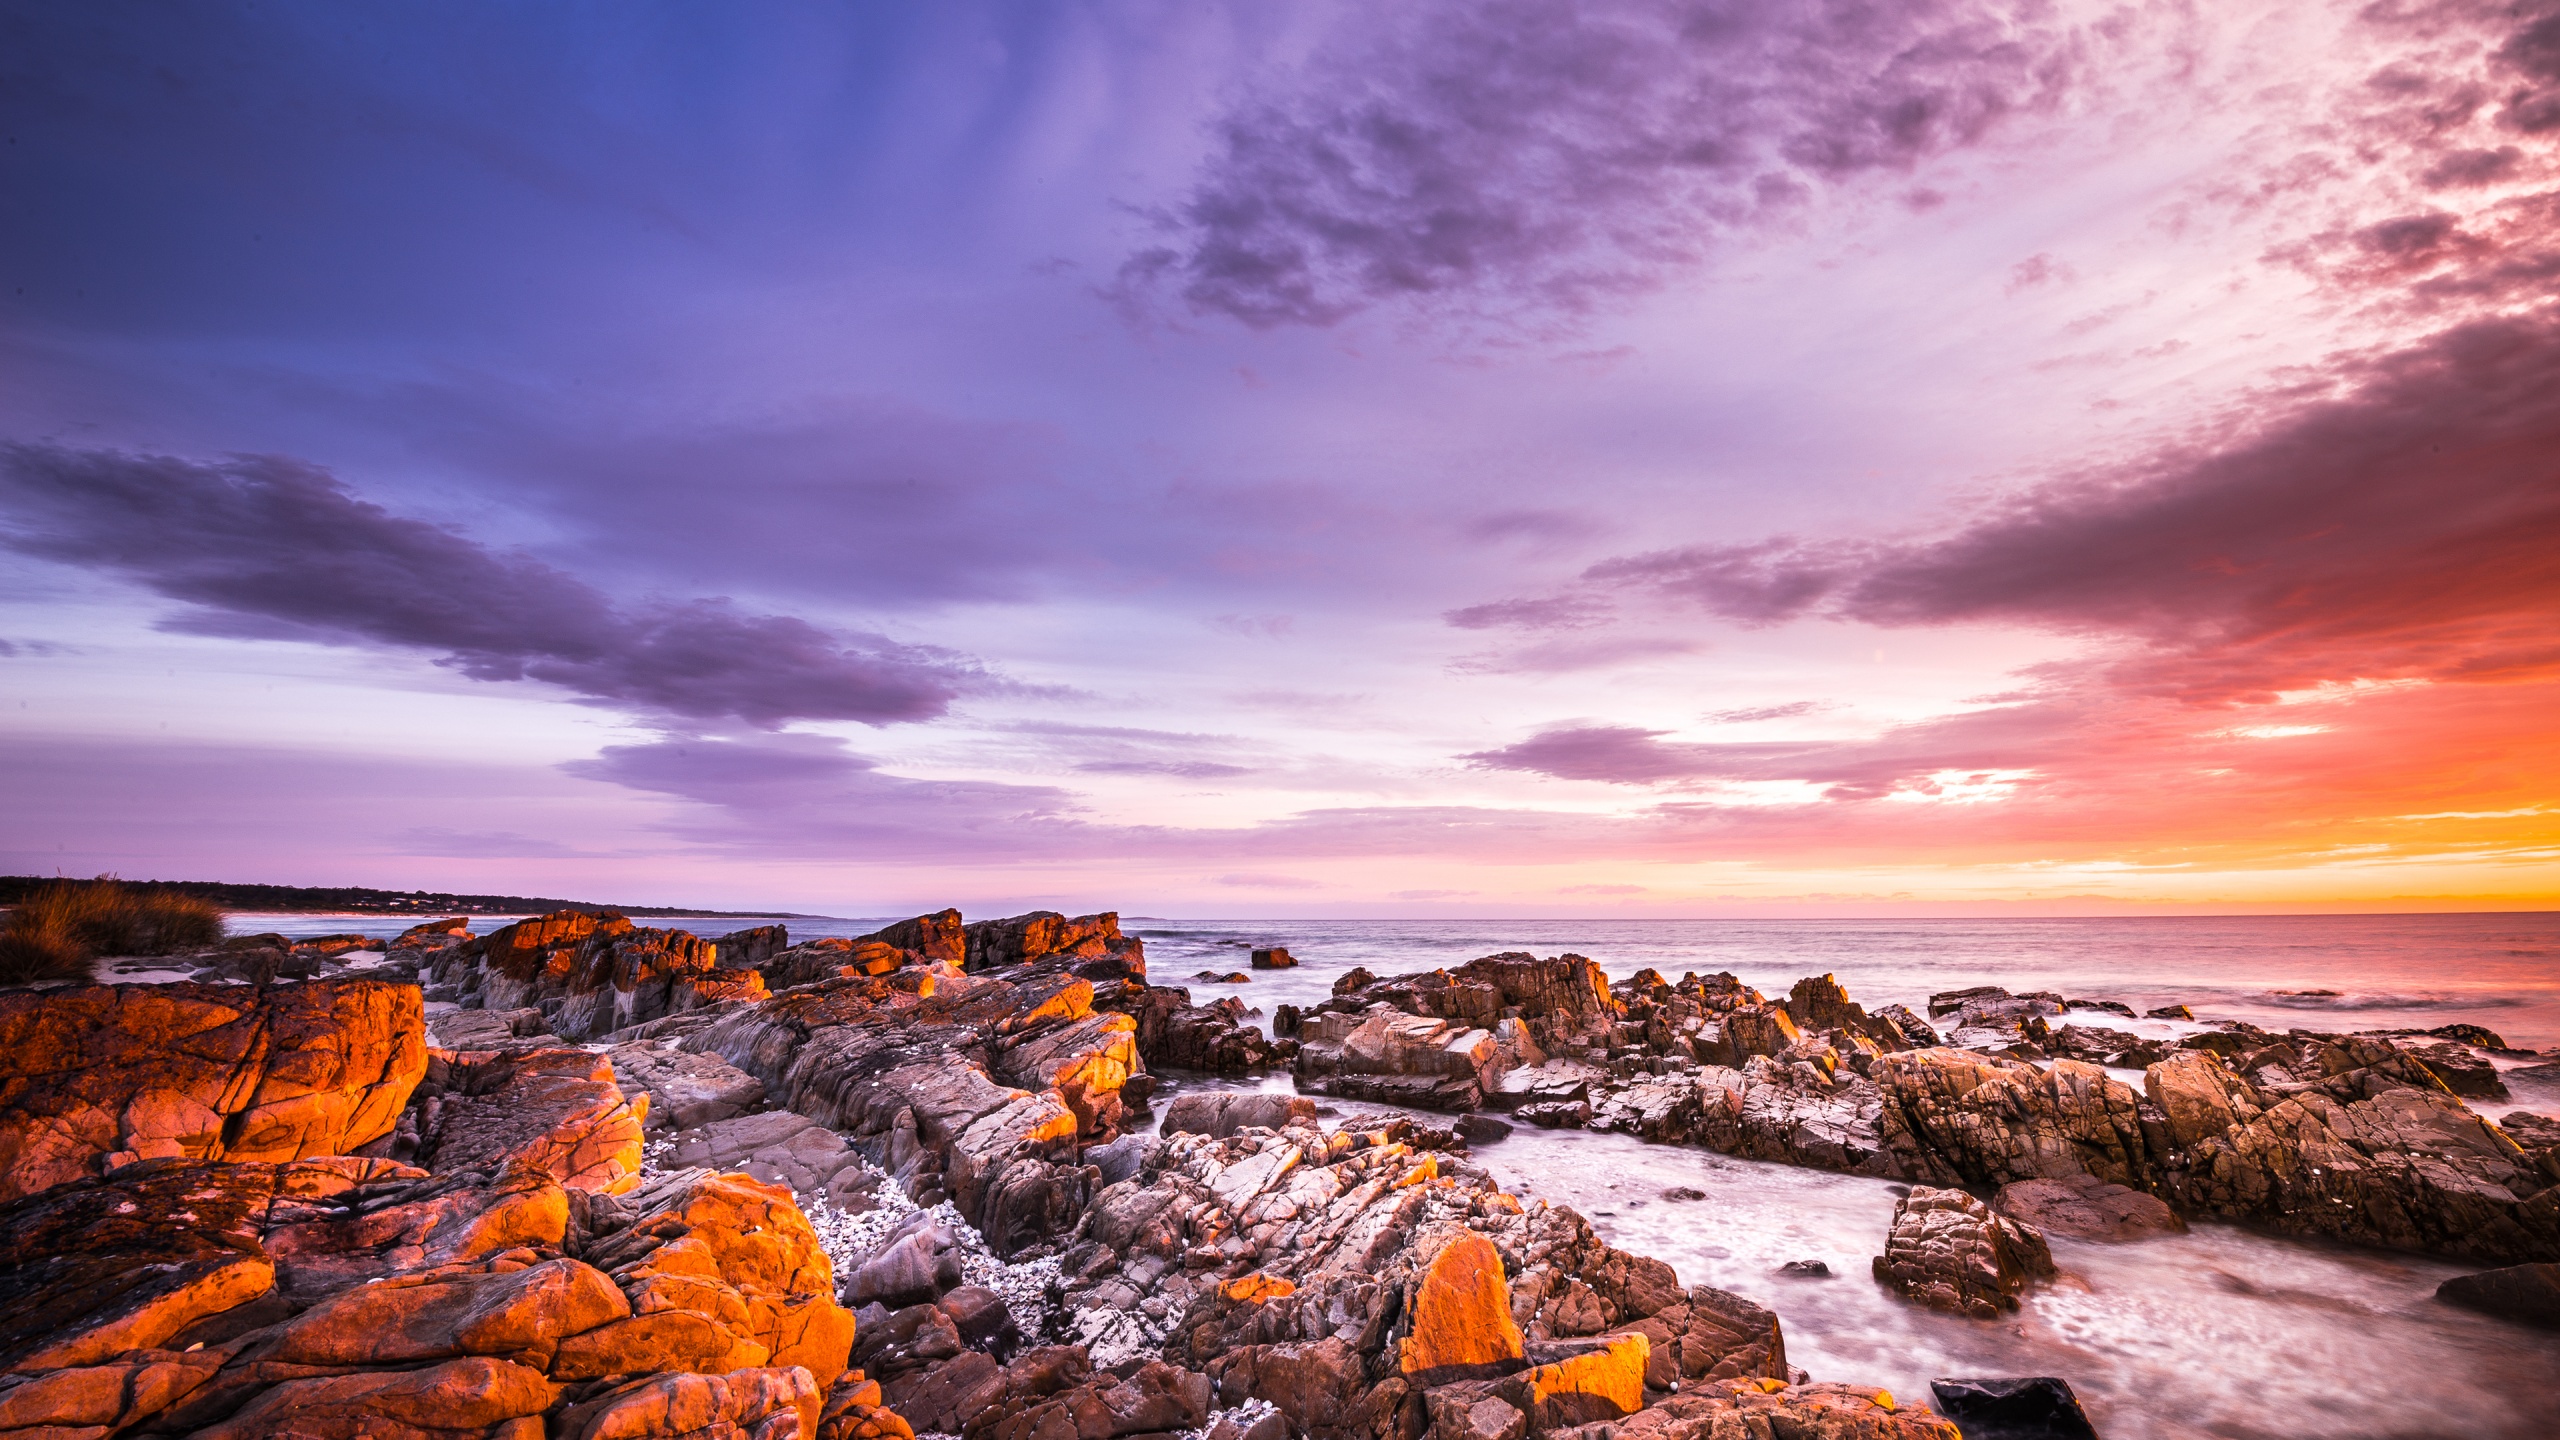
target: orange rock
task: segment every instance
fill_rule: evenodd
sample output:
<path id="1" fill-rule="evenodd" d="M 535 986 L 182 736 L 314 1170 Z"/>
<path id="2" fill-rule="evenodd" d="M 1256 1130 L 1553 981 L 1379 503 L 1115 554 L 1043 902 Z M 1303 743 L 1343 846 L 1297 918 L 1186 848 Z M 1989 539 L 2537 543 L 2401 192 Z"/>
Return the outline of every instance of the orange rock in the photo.
<path id="1" fill-rule="evenodd" d="M 1295 1293 L 1296 1287 L 1293 1281 L 1257 1272 L 1239 1278 L 1223 1282 L 1220 1288 L 1223 1296 L 1230 1300 L 1260 1304 L 1274 1299 L 1285 1298 Z M 1499 1267 L 1498 1255 L 1494 1263 Z"/>
<path id="2" fill-rule="evenodd" d="M 423 1138 L 420 1161 L 440 1173 L 467 1169 L 496 1170 L 507 1167 L 547 1175 L 567 1188 L 620 1194 L 636 1186 L 642 1158 L 646 1095 L 625 1098 L 605 1057 L 570 1048 L 495 1055 L 483 1061 L 452 1066 L 457 1091 L 442 1098 L 434 1126 Z"/>
<path id="3" fill-rule="evenodd" d="M 359 1365 L 438 1360 L 465 1355 L 529 1357 L 546 1362 L 562 1341 L 629 1315 L 628 1302 L 609 1277 L 585 1263 L 564 1258 L 501 1273 L 473 1272 L 398 1277 L 344 1291 L 291 1319 L 262 1358 L 310 1365 Z"/>
<path id="4" fill-rule="evenodd" d="M 558 1380 L 575 1381 L 617 1374 L 641 1374 L 668 1371 L 718 1373 L 763 1366 L 771 1356 L 766 1347 L 736 1335 L 703 1313 L 687 1310 L 624 1318 L 561 1340 L 548 1372 Z"/>
<path id="5" fill-rule="evenodd" d="M 160 1157 L 279 1162 L 346 1152 L 388 1134 L 426 1068 L 422 1005 L 418 988 L 368 980 L 332 980 L 264 988 L 184 984 L 105 986 L 0 994 L 0 1203 L 136 1160 Z"/>
<path id="6" fill-rule="evenodd" d="M 1413 1307 L 1411 1332 L 1401 1341 L 1400 1366 L 1404 1374 L 1430 1374 L 1456 1367 L 1496 1365 L 1519 1361 L 1525 1355 L 1522 1335 L 1512 1316 L 1501 1258 L 1489 1239 L 1469 1231 L 1453 1240 L 1436 1255 L 1422 1280 Z"/>
<path id="7" fill-rule="evenodd" d="M 1581 1352 L 1532 1368 L 1520 1377 L 1526 1388 L 1532 1430 L 1539 1431 L 1620 1418 L 1644 1408 L 1644 1379 L 1650 1355 L 1650 1344 L 1642 1333 L 1622 1333 L 1598 1337 L 1597 1342 L 1580 1342 Z"/>
<path id="8" fill-rule="evenodd" d="M 410 1371 L 373 1372 L 288 1381 L 268 1389 L 228 1421 L 194 1432 L 193 1440 L 363 1440 L 444 1432 L 486 1432 L 506 1423 L 540 1415 L 556 1401 L 560 1388 L 534 1369 L 507 1361 L 474 1357 Z"/>
<path id="9" fill-rule="evenodd" d="M 173 1267 L 168 1285 L 135 1287 L 106 1308 L 88 1315 L 56 1317 L 62 1324 L 51 1343 L 12 1362 L 12 1369 L 29 1370 L 96 1365 L 124 1352 L 155 1348 L 201 1318 L 228 1310 L 273 1288 L 274 1266 L 262 1257 L 239 1256 Z"/>
<path id="10" fill-rule="evenodd" d="M 210 1380 L 225 1357 L 200 1351 L 190 1354 L 142 1349 L 126 1355 L 116 1363 L 51 1370 L 0 1392 L 0 1434 L 21 1435 L 48 1427 L 58 1434 L 96 1426 L 103 1433 L 123 1429 L 170 1408 Z"/>
<path id="11" fill-rule="evenodd" d="M 806 1371 L 793 1366 L 745 1369 L 723 1375 L 661 1374 L 614 1390 L 564 1411 L 554 1432 L 562 1440 L 638 1440 L 642 1437 L 771 1434 L 815 1437 L 820 1431 L 821 1393 Z M 797 1429 L 766 1428 L 768 1422 L 787 1414 L 795 1420 Z"/>

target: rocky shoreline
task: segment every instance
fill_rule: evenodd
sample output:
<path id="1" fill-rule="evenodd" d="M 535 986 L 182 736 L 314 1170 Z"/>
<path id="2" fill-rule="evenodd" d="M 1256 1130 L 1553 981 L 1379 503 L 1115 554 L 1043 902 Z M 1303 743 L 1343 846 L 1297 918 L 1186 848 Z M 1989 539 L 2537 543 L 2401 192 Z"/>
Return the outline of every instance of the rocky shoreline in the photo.
<path id="1" fill-rule="evenodd" d="M 2066 1387 L 1951 1382 L 1942 1408 L 1792 1368 L 1774 1312 L 1605 1242 L 1575 1210 L 1505 1193 L 1471 1155 L 1518 1124 L 1586 1129 L 1907 1183 L 1874 1277 L 1915 1304 L 1996 1317 L 2053 1270 L 2043 1234 L 2133 1242 L 2204 1217 L 2499 1266 L 2447 1287 L 2447 1299 L 2534 1322 L 2560 1272 L 2560 1122 L 2522 1114 L 2492 1124 L 2463 1103 L 2499 1084 L 2487 1031 L 2338 1036 L 2222 1025 L 2167 1043 L 2080 1021 L 2126 1007 L 1980 988 L 1869 1014 L 1823 975 L 1773 1000 L 1724 975 L 1610 979 L 1588 959 L 1507 954 L 1412 976 L 1345 975 L 1324 1003 L 1252 1026 L 1242 1006 L 1148 983 L 1143 947 L 1108 915 L 968 922 L 945 910 L 857 939 L 792 943 L 781 925 L 707 939 L 569 911 L 473 938 L 459 919 L 419 925 L 392 942 L 244 937 L 182 963 L 190 980 L 0 993 L 0 1435 L 740 1436 L 1413 1440 L 1940 1437 L 2042 1406 L 2044 1434 L 2088 1433 Z M 1299 1094 L 1189 1091 L 1155 1106 L 1163 1074 L 1290 1075 Z"/>

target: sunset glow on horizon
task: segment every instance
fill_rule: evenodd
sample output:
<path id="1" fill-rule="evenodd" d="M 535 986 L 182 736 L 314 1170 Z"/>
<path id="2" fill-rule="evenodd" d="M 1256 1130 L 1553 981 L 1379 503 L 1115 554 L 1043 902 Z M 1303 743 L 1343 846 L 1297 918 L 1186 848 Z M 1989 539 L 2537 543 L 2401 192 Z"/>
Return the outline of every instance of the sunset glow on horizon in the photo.
<path id="1" fill-rule="evenodd" d="M 0 83 L 0 377 L 0 870 L 442 890 L 860 914 L 1047 909 L 1195 916 L 2135 914 L 2560 908 L 2560 0 L 2264 6 L 1601 2 L 695 10 L 9 7 Z"/>

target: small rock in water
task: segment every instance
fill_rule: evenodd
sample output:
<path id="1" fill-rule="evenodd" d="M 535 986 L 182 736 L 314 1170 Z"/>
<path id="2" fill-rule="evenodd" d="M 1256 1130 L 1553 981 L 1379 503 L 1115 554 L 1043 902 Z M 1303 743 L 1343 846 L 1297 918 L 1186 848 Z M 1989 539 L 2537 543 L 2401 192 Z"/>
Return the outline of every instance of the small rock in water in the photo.
<path id="1" fill-rule="evenodd" d="M 1205 969 L 1194 974 L 1193 979 L 1202 982 L 1231 984 L 1250 983 L 1251 976 L 1243 972 L 1233 972 L 1221 973 Z"/>
<path id="2" fill-rule="evenodd" d="M 2065 1010 L 2076 1009 L 2096 1010 L 2132 1018 L 2136 1013 L 2130 1005 L 2119 1001 L 2074 998 L 2065 1002 Z"/>
<path id="3" fill-rule="evenodd" d="M 1781 1277 L 1799 1279 L 1826 1279 L 1831 1277 L 1832 1273 L 1827 1264 L 1819 1260 L 1796 1260 L 1784 1263 L 1777 1272 Z"/>
<path id="4" fill-rule="evenodd" d="M 1702 1200 L 1706 1198 L 1704 1191 L 1686 1186 L 1675 1186 L 1661 1192 L 1661 1198 L 1674 1201 L 1687 1201 Z"/>
<path id="5" fill-rule="evenodd" d="M 1957 1423 L 1967 1440 L 2099 1440 L 2067 1381 L 2056 1377 L 1989 1379 L 1938 1379 L 1930 1385 L 1939 1412 Z"/>
<path id="6" fill-rule="evenodd" d="M 1460 1118 L 1453 1127 L 1458 1135 L 1472 1145 L 1492 1144 L 1508 1138 L 1514 1132 L 1514 1127 L 1503 1121 L 1479 1114 L 1469 1114 Z"/>
<path id="7" fill-rule="evenodd" d="M 1277 969 L 1294 968 L 1298 963 L 1285 947 L 1255 948 L 1251 954 L 1251 966 L 1256 969 Z"/>
<path id="8" fill-rule="evenodd" d="M 2146 1012 L 2145 1018 L 2161 1020 L 2174 1020 L 2191 1021 L 2195 1018 L 2189 1006 L 2181 1004 L 2157 1008 Z"/>
<path id="9" fill-rule="evenodd" d="M 2454 1305 L 2530 1325 L 2560 1330 L 2560 1265 L 2543 1263 L 2516 1266 L 2453 1278 L 2438 1286 L 2437 1298 Z"/>

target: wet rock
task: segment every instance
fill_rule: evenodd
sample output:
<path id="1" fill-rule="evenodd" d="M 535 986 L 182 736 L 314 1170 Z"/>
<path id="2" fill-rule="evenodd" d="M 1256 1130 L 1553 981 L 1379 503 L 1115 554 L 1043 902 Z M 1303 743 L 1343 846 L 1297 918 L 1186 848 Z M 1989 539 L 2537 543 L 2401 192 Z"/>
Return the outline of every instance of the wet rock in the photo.
<path id="1" fill-rule="evenodd" d="M 1458 1135 L 1472 1145 L 1480 1146 L 1496 1143 L 1509 1137 L 1515 1128 L 1511 1125 L 1486 1115 L 1470 1114 L 1461 1117 L 1453 1126 Z"/>
<path id="2" fill-rule="evenodd" d="M 2099 1440 L 2067 1381 L 2054 1376 L 2010 1379 L 1940 1379 L 1932 1382 L 1933 1396 L 1941 1412 L 1958 1423 L 1968 1440 Z"/>
<path id="3" fill-rule="evenodd" d="M 1924 1182 L 1996 1185 L 2029 1178 L 2060 1178 L 2086 1173 L 2112 1183 L 2143 1187 L 2154 1175 L 2136 1092 L 2092 1065 L 2065 1060 L 2041 1069 L 2030 1063 L 1944 1047 L 1883 1055 L 1868 1074 L 1883 1099 L 1878 1125 L 1881 1143 L 1892 1151 L 1896 1174 Z"/>
<path id="4" fill-rule="evenodd" d="M 1287 1029 L 1276 1023 L 1271 1037 L 1249 1023 L 1243 1002 L 1230 996 L 1204 1005 L 1192 1005 L 1187 988 L 1137 985 L 1097 997 L 1097 1004 L 1133 1017 L 1138 1051 L 1148 1065 L 1235 1075 L 1256 1073 L 1292 1061 L 1298 1045 Z"/>
<path id="5" fill-rule="evenodd" d="M 2445 1302 L 2521 1323 L 2560 1330 L 2560 1264 L 2540 1263 L 2505 1268 L 2446 1280 L 2437 1288 L 2437 1297 Z"/>
<path id="6" fill-rule="evenodd" d="M 2253 1070 L 2268 1087 L 2218 1071 L 2203 1060 L 2181 1060 L 2190 1105 L 2184 1115 L 2170 1103 L 2180 1092 L 2164 1083 L 2160 1090 L 2169 1138 L 2178 1145 L 2160 1179 L 2162 1195 L 2187 1213 L 2207 1213 L 2356 1242 L 2512 1263 L 2560 1261 L 2560 1186 L 2503 1131 L 2474 1114 L 2427 1072 L 2386 1042 L 2347 1037 L 2311 1037 L 2267 1060 L 2270 1046 L 2255 1052 Z M 2225 1128 L 2211 1132 L 2225 1104 L 2233 1118 Z M 2148 1073 L 2168 1078 L 2166 1062 Z"/>
<path id="7" fill-rule="evenodd" d="M 1194 974 L 1192 980 L 1199 982 L 1226 984 L 1236 984 L 1249 983 L 1251 978 L 1246 972 L 1227 972 L 1223 973 L 1209 970 L 1202 970 Z"/>
<path id="8" fill-rule="evenodd" d="M 2174 1020 L 2191 1021 L 2195 1018 L 2189 1006 L 2182 1004 L 2156 1008 L 2145 1013 L 2145 1018 L 2160 1020 Z"/>
<path id="9" fill-rule="evenodd" d="M 428 1065 L 418 989 L 373 980 L 330 980 L 252 990 L 191 984 L 104 986 L 0 993 L 0 1202 L 149 1158 L 270 1161 L 348 1152 L 389 1135 Z"/>
<path id="10" fill-rule="evenodd" d="M 1251 967 L 1258 970 L 1269 970 L 1294 968 L 1298 963 L 1286 948 L 1270 947 L 1251 951 Z"/>
<path id="11" fill-rule="evenodd" d="M 1876 1280 L 1919 1304 L 1975 1318 L 1994 1318 L 2017 1307 L 2017 1296 L 2030 1282 L 2056 1274 L 2047 1245 L 2036 1231 L 2002 1216 L 1963 1191 L 1918 1186 L 1898 1202 L 1885 1252 L 1872 1262 Z"/>
<path id="12" fill-rule="evenodd" d="M 2095 1176 L 2080 1175 L 2057 1179 L 2033 1179 L 2004 1185 L 1992 1203 L 1994 1210 L 2037 1231 L 2096 1241 L 2123 1242 L 2185 1232 L 2188 1225 L 2156 1196 L 2099 1180 Z"/>
<path id="13" fill-rule="evenodd" d="M 1782 1277 L 1793 1279 L 1831 1279 L 1832 1273 L 1826 1262 L 1818 1260 L 1797 1260 L 1787 1262 L 1780 1266 L 1777 1272 Z"/>
<path id="14" fill-rule="evenodd" d="M 2064 1002 L 2066 1011 L 2076 1009 L 2090 1009 L 2118 1015 L 2128 1018 L 2135 1018 L 2136 1012 L 2130 1005 L 2117 1001 L 2093 999 L 2069 999 Z"/>
<path id="15" fill-rule="evenodd" d="M 1196 1092 L 1178 1096 L 1166 1105 L 1160 1131 L 1165 1134 L 1194 1133 L 1222 1139 L 1250 1126 L 1277 1130 L 1292 1124 L 1309 1125 L 1315 1120 L 1315 1102 L 1307 1097 L 1273 1092 Z"/>
<path id="16" fill-rule="evenodd" d="M 2494 1065 L 2465 1046 L 2447 1040 L 2428 1044 L 2401 1043 L 2401 1048 L 2421 1064 L 2452 1093 L 2469 1098 L 2506 1099 L 2509 1093 Z"/>

